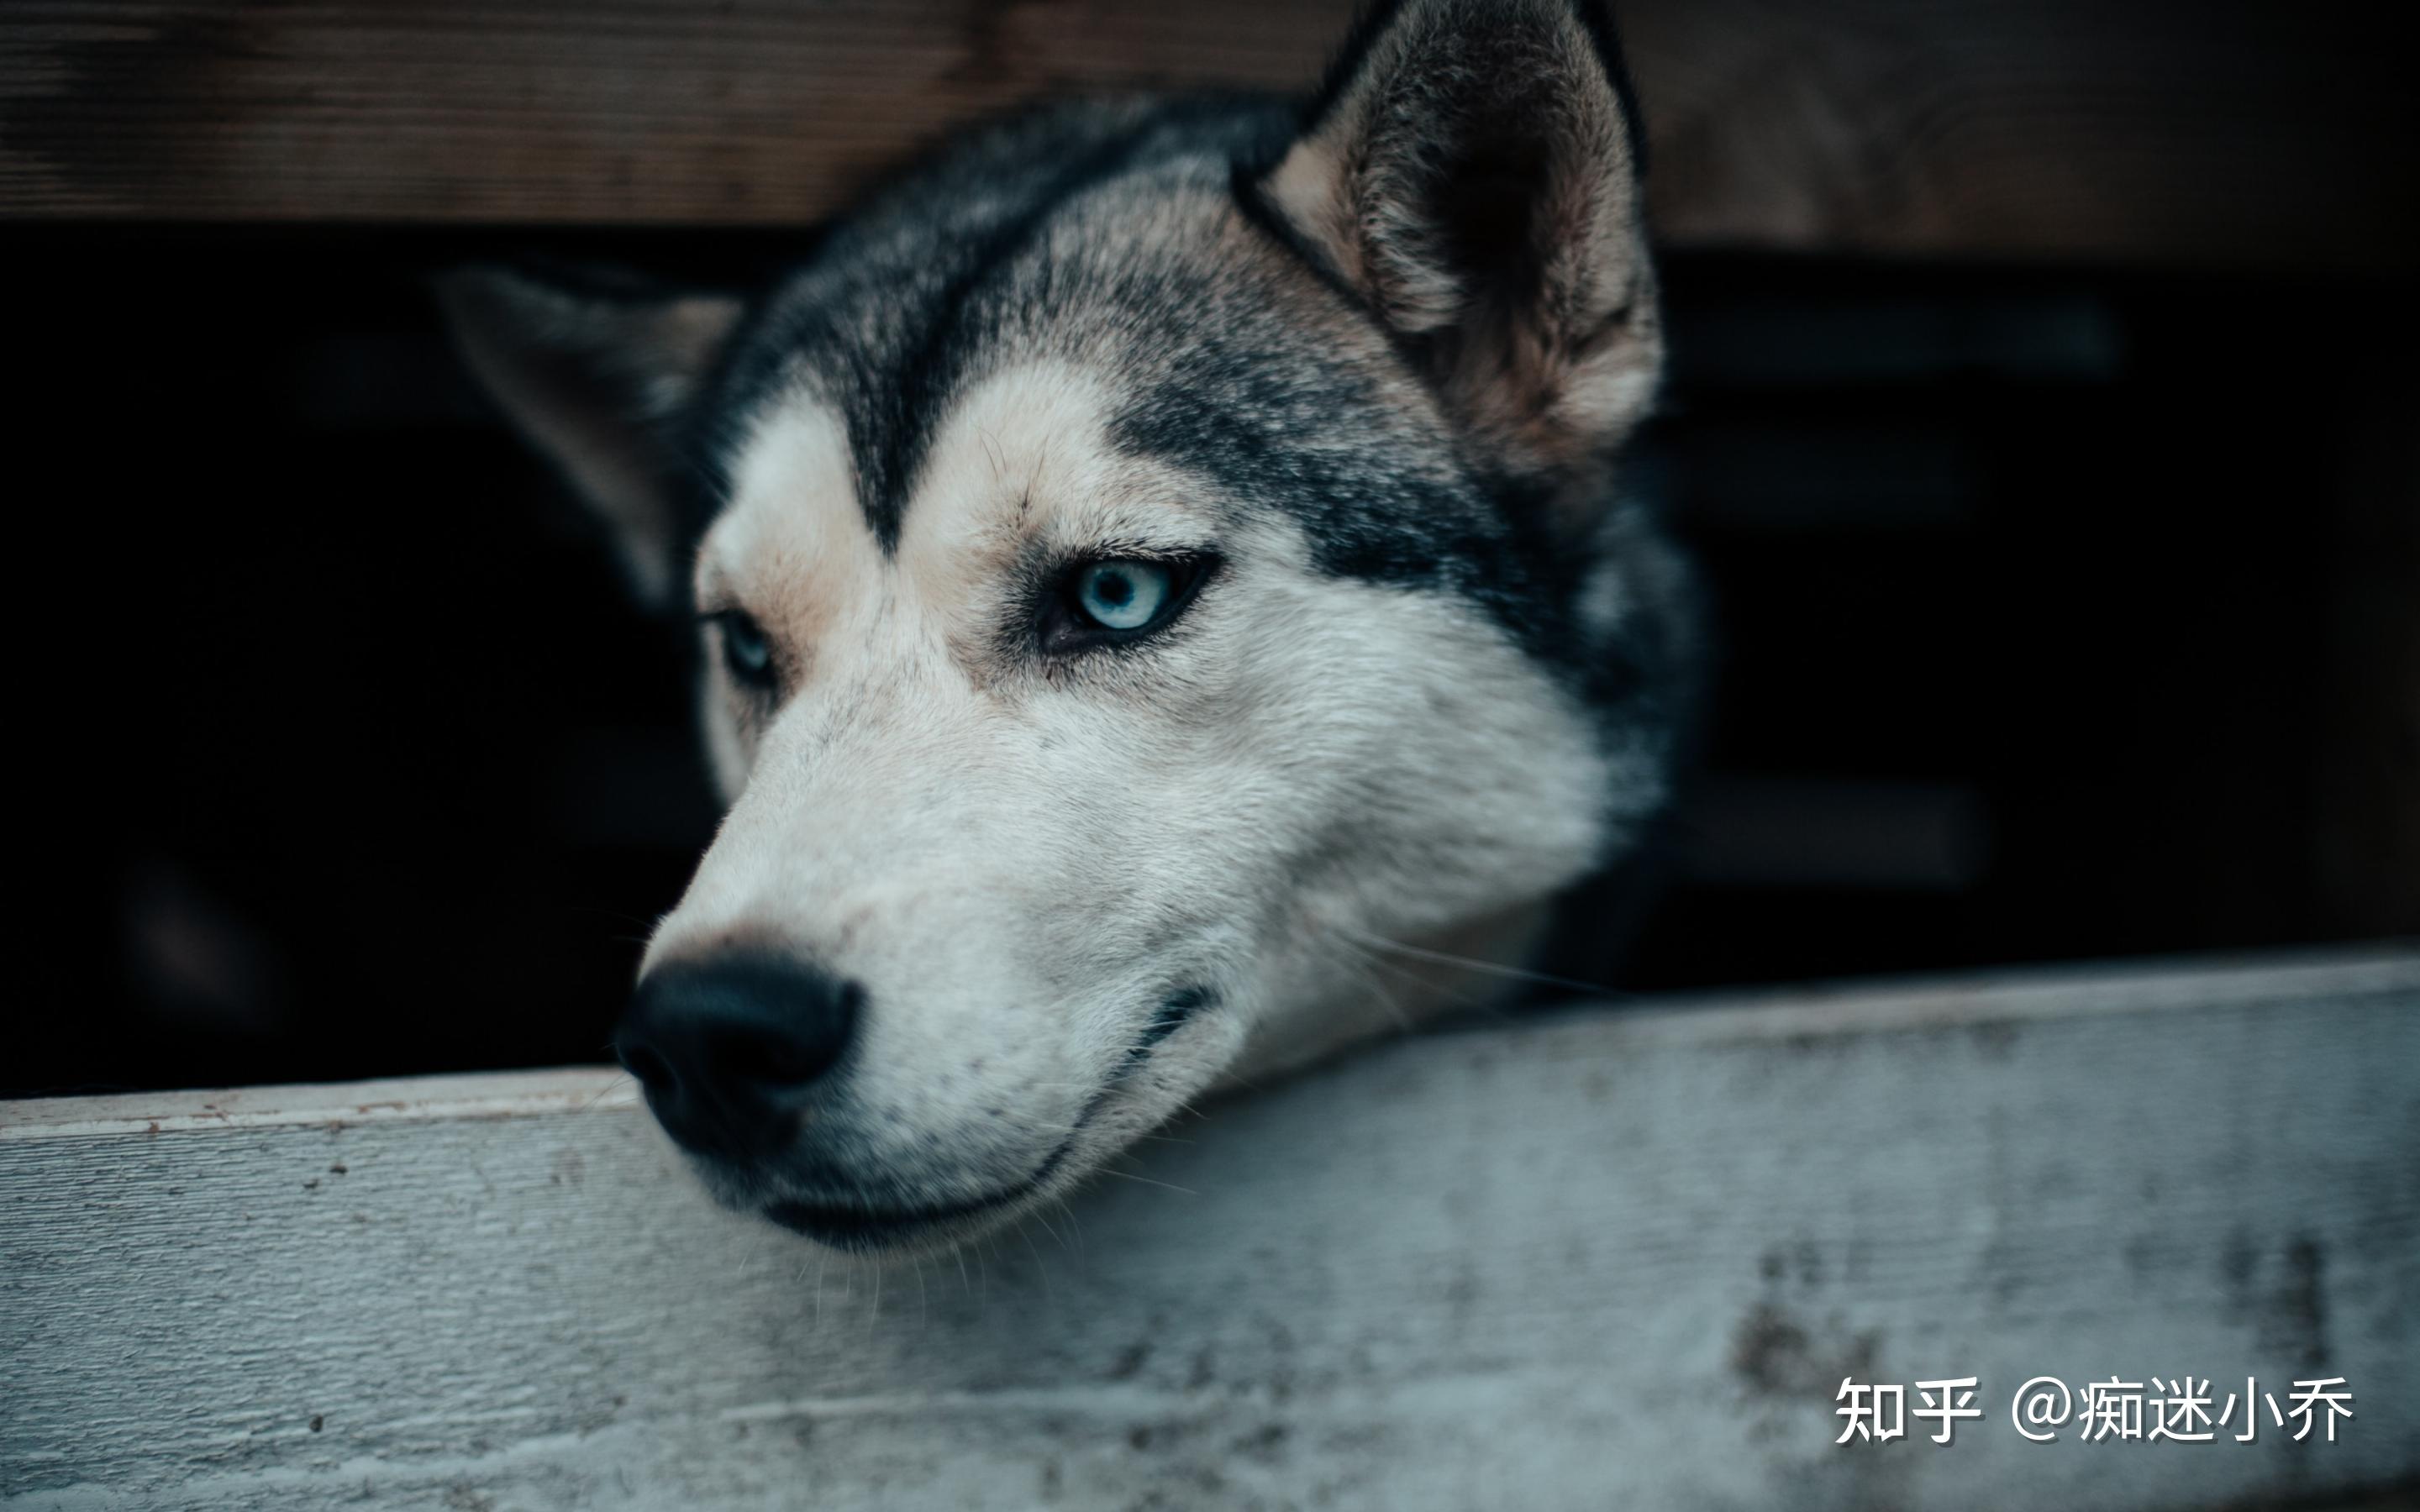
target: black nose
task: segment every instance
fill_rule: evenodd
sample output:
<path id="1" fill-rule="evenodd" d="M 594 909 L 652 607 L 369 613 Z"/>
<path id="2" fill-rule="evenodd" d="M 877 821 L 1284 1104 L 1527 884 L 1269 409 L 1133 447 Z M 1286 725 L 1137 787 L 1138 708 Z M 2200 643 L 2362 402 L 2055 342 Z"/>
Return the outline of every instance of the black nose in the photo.
<path id="1" fill-rule="evenodd" d="M 744 1160 L 772 1152 L 790 1140 L 808 1091 L 838 1063 L 848 1045 L 864 994 L 858 984 L 799 963 L 768 957 L 735 957 L 661 966 L 642 980 L 614 1041 L 619 1061 L 643 1084 L 650 1108 L 676 1141 L 694 1151 Z"/>

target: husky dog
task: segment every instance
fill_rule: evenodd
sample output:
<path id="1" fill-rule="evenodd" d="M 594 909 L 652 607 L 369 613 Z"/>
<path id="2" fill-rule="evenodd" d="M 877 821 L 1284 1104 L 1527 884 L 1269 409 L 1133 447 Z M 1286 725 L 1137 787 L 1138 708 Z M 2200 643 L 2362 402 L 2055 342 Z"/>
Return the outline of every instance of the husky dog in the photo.
<path id="1" fill-rule="evenodd" d="M 466 358 L 501 404 L 604 517 L 639 594 L 696 623 L 705 742 L 729 810 L 684 897 L 654 933 L 616 1048 L 659 1119 L 719 1199 L 847 1251 L 939 1248 L 1051 1199 L 1204 1091 L 1321 1057 L 1481 991 L 1488 964 L 1524 960 L 1560 892 L 1625 855 L 1664 803 L 1693 661 L 1686 574 L 1648 512 L 1621 490 L 1615 455 L 1658 388 L 1660 315 L 1640 211 L 1640 131 L 1611 29 L 1586 0 L 1406 0 L 1364 21 L 1316 101 L 1146 98 L 1065 104 L 980 131 L 887 189 L 758 299 L 580 287 L 490 269 L 452 275 L 442 293 Z"/>

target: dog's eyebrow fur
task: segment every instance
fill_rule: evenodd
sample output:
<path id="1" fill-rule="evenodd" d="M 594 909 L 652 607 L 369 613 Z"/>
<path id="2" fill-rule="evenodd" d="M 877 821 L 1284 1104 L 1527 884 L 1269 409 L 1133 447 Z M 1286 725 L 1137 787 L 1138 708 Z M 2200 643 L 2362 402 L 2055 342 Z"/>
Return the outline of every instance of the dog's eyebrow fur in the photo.
<path id="1" fill-rule="evenodd" d="M 694 601 L 700 616 L 720 612 L 736 605 L 737 596 L 733 591 L 721 563 L 711 556 L 702 556 L 697 565 Z"/>
<path id="2" fill-rule="evenodd" d="M 895 551 L 908 499 L 944 407 L 985 335 L 973 297 L 1021 250 L 1028 247 L 1055 210 L 1090 186 L 1114 175 L 1136 152 L 1131 140 L 1105 144 L 1045 184 L 1027 209 L 978 243 L 926 312 L 923 332 L 890 383 L 877 383 L 853 393 L 848 417 L 849 437 L 866 519 L 886 556 Z"/>

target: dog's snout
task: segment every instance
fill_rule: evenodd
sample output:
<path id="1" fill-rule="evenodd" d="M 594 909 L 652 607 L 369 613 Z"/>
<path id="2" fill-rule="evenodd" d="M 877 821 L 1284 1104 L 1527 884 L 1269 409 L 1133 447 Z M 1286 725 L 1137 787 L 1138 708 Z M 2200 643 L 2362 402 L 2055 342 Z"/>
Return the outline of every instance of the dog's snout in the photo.
<path id="1" fill-rule="evenodd" d="M 769 958 L 737 958 L 665 965 L 642 980 L 613 1043 L 621 1064 L 642 1082 L 651 1109 L 676 1141 L 694 1151 L 743 1159 L 769 1154 L 791 1138 L 804 1097 L 839 1061 L 850 1042 L 864 994 L 858 984 L 800 963 Z"/>

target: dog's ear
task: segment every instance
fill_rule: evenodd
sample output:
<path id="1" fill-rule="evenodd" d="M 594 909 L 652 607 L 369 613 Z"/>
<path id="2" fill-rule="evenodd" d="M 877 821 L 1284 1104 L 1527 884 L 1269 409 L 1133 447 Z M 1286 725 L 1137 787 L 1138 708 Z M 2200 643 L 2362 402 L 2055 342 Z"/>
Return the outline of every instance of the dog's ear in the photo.
<path id="1" fill-rule="evenodd" d="M 1649 409 L 1660 371 L 1662 341 L 1640 207 L 1641 133 L 1611 25 L 1593 0 L 1405 0 L 1365 18 L 1295 142 L 1256 181 L 1260 199 L 1316 262 L 1361 299 L 1421 363 L 1450 409 L 1500 466 L 1550 482 L 1605 456 Z"/>
<path id="2" fill-rule="evenodd" d="M 578 284 L 490 266 L 446 272 L 436 281 L 438 298 L 467 364 L 513 422 L 566 473 L 606 525 L 633 590 L 647 607 L 663 610 L 677 601 L 682 588 L 686 479 L 677 433 L 690 403 L 738 319 L 744 302 L 734 297 L 673 292 L 612 275 L 582 275 Z"/>

